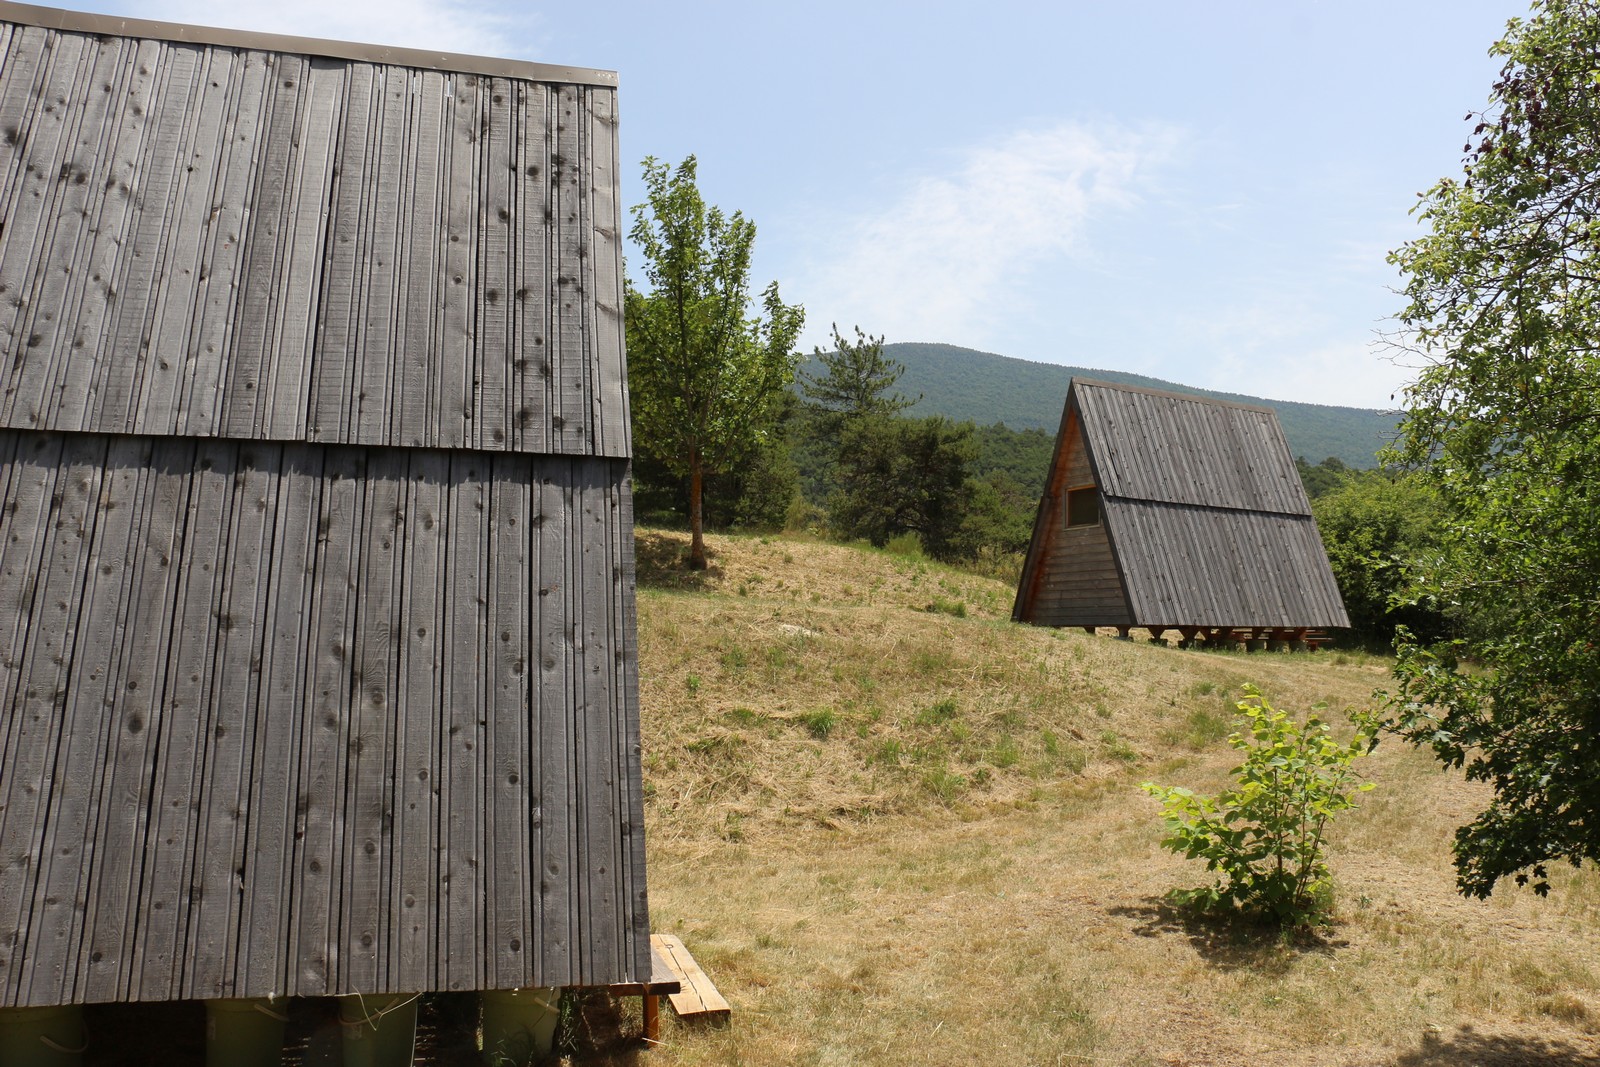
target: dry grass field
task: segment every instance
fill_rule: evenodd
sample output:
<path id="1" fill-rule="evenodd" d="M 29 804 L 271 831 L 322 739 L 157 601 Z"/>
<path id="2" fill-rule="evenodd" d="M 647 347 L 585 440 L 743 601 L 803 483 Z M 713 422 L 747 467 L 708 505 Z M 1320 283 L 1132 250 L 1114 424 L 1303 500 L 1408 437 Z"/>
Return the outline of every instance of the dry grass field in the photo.
<path id="1" fill-rule="evenodd" d="M 1281 708 L 1363 705 L 1386 678 L 1384 661 L 1335 653 L 1255 655 L 1193 652 L 1011 625 L 1009 587 L 921 561 L 850 547 L 758 538 L 712 538 L 713 570 L 692 576 L 676 566 L 687 545 L 677 534 L 640 531 L 640 613 L 644 756 L 653 926 L 680 936 L 735 1008 L 726 1028 L 689 1025 L 663 1010 L 662 1047 L 645 1053 L 614 1040 L 605 1020 L 588 1024 L 596 1050 L 574 1062 L 703 1065 L 1394 1065 L 1600 1065 L 1600 876 L 1563 871 L 1548 901 L 1507 888 L 1484 904 L 1454 894 L 1448 834 L 1481 803 L 1481 791 L 1389 739 L 1365 765 L 1378 787 L 1334 834 L 1332 861 L 1339 882 L 1335 922 L 1319 936 L 1294 942 L 1236 926 L 1195 921 L 1163 904 L 1165 891 L 1201 881 L 1204 871 L 1161 850 L 1157 804 L 1136 788 L 1146 778 L 1215 790 L 1232 762 L 1224 740 L 1239 685 L 1252 681 Z"/>

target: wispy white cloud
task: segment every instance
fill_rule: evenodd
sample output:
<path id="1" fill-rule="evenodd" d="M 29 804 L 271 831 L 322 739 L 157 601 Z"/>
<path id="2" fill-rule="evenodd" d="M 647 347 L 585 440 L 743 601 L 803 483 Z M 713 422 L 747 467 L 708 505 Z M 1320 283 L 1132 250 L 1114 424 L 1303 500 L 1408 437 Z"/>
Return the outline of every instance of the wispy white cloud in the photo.
<path id="1" fill-rule="evenodd" d="M 514 14 L 516 7 L 455 0 L 311 0 L 140 0 L 130 6 L 130 13 L 140 17 L 238 29 L 451 52 L 519 58 L 539 58 L 528 53 L 535 40 L 536 20 L 529 14 Z"/>
<path id="2" fill-rule="evenodd" d="M 1178 379 L 1188 384 L 1272 399 L 1287 399 L 1320 404 L 1386 409 L 1400 406 L 1399 393 L 1413 372 L 1395 361 L 1393 348 L 1383 344 L 1376 333 L 1382 324 L 1374 322 L 1372 333 L 1355 333 L 1310 302 L 1275 293 L 1267 301 L 1208 309 L 1203 315 L 1183 314 L 1174 325 L 1197 358 L 1186 364 L 1187 375 Z"/>
<path id="3" fill-rule="evenodd" d="M 908 182 L 893 201 L 870 213 L 815 227 L 816 241 L 791 290 L 810 310 L 807 343 L 826 341 L 828 321 L 856 324 L 894 340 L 935 340 L 979 347 L 1026 296 L 1021 292 L 1042 266 L 1062 258 L 1092 259 L 1091 227 L 1096 220 L 1134 209 L 1154 185 L 1159 170 L 1174 156 L 1183 136 L 1174 128 L 1161 126 L 1128 127 L 1064 123 L 1043 129 L 1025 130 L 968 149 L 947 173 L 926 175 Z"/>

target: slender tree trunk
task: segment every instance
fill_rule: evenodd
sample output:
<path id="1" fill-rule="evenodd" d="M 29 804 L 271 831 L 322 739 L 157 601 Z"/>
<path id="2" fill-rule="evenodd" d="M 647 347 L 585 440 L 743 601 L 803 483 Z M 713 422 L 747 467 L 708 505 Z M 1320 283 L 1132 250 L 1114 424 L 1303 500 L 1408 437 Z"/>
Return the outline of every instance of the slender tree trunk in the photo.
<path id="1" fill-rule="evenodd" d="M 691 551 L 688 565 L 691 570 L 706 570 L 708 565 L 703 535 L 703 516 L 702 507 L 703 473 L 701 457 L 697 449 L 690 452 L 690 501 Z"/>

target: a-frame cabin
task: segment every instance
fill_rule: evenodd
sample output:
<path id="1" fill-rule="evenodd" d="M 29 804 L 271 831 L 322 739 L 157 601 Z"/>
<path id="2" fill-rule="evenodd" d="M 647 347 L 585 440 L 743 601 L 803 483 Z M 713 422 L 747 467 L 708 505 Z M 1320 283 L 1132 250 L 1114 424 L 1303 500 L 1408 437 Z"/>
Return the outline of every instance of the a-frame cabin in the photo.
<path id="1" fill-rule="evenodd" d="M 1046 626 L 1146 628 L 1154 635 L 1173 628 L 1187 641 L 1202 633 L 1214 640 L 1242 636 L 1284 640 L 1303 639 L 1308 632 L 1350 625 L 1303 487 L 1274 413 L 1269 408 L 1076 378 L 1069 386 L 1055 451 L 1012 613 L 1016 620 Z"/>
<path id="2" fill-rule="evenodd" d="M 104 1002 L 516 989 L 645 981 L 651 968 L 644 866 L 614 73 L 88 15 L 0 1 L 0 1009 Z"/>

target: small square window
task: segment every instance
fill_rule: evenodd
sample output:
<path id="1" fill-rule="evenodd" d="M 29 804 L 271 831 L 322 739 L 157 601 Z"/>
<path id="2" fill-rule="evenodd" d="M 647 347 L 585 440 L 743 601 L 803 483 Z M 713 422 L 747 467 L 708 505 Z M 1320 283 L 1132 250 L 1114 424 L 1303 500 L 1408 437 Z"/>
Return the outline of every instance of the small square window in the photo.
<path id="1" fill-rule="evenodd" d="M 1067 496 L 1067 527 L 1092 526 L 1100 524 L 1100 508 L 1097 488 L 1092 486 L 1082 488 L 1070 489 Z"/>

